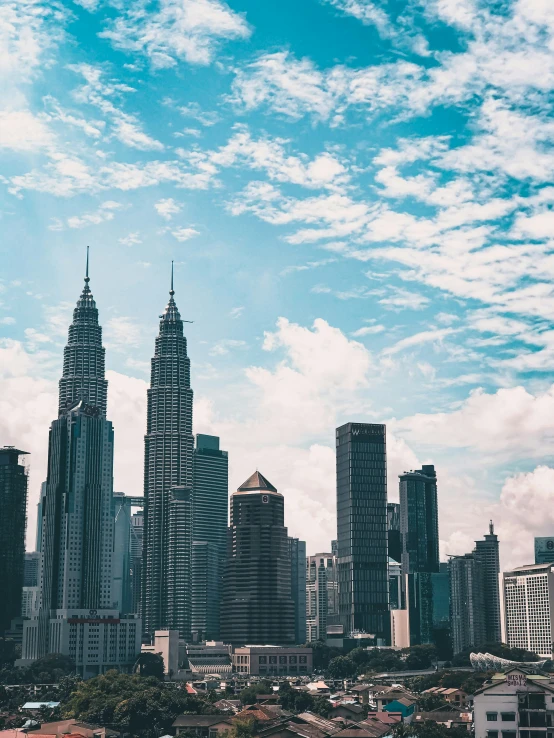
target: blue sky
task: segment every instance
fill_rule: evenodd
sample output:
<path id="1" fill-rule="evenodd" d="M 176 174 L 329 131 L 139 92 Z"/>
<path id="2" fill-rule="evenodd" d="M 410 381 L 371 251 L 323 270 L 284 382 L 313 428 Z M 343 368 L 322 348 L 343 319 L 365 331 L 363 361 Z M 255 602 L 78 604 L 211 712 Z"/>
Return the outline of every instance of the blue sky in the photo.
<path id="1" fill-rule="evenodd" d="M 554 10 L 548 0 L 474 1 L 281 0 L 277 2 L 200 0 L 40 2 L 7 0 L 0 8 L 0 439 L 31 451 L 30 541 L 39 486 L 45 472 L 48 425 L 56 413 L 56 385 L 70 312 L 81 288 L 86 244 L 91 248 L 91 284 L 104 326 L 109 383 L 109 415 L 116 427 L 115 488 L 140 494 L 146 382 L 158 317 L 167 299 L 170 261 L 176 261 L 176 300 L 186 318 L 195 394 L 195 431 L 219 433 L 230 454 L 232 490 L 258 466 L 286 496 L 289 531 L 307 539 L 310 552 L 327 548 L 335 532 L 333 427 L 350 419 L 388 423 L 389 499 L 397 499 L 397 474 L 425 462 L 439 469 L 441 554 L 466 552 L 493 517 L 502 540 L 504 565 L 529 563 L 533 535 L 553 533 L 554 342 L 553 169 Z"/>

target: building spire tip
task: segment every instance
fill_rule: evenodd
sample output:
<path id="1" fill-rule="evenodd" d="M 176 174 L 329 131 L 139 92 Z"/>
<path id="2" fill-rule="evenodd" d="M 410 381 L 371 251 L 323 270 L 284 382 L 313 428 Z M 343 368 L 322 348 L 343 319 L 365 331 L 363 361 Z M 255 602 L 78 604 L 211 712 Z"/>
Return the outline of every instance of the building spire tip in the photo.
<path id="1" fill-rule="evenodd" d="M 86 261 L 86 266 L 85 283 L 89 284 L 87 283 L 90 281 L 89 274 L 89 247 L 87 244 Z"/>
<path id="2" fill-rule="evenodd" d="M 171 266 L 171 282 L 170 293 L 168 293 L 172 296 L 175 294 L 174 289 L 174 262 L 172 259 Z"/>

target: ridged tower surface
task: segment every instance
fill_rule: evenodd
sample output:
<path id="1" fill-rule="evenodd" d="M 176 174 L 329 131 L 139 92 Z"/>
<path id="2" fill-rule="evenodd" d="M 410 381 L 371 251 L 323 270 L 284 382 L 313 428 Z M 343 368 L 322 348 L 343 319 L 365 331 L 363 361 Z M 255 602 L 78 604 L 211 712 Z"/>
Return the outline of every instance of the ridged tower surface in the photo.
<path id="1" fill-rule="evenodd" d="M 151 381 L 147 396 L 147 431 L 145 439 L 144 493 L 145 497 L 144 524 L 143 626 L 145 633 L 152 634 L 155 630 L 169 627 L 182 632 L 190 621 L 190 613 L 183 612 L 175 616 L 173 605 L 170 614 L 169 603 L 175 602 L 175 593 L 169 590 L 168 572 L 169 558 L 169 489 L 176 487 L 192 488 L 194 443 L 192 429 L 193 392 L 190 386 L 190 361 L 187 355 L 187 344 L 183 329 L 183 322 L 175 302 L 172 288 L 169 301 L 160 321 L 159 333 L 155 342 L 155 354 L 151 361 Z"/>
<path id="2" fill-rule="evenodd" d="M 63 374 L 59 382 L 59 416 L 72 405 L 81 400 L 99 409 L 102 417 L 106 417 L 107 407 L 107 381 L 105 377 L 105 350 L 102 345 L 102 329 L 98 321 L 98 310 L 89 286 L 89 278 L 87 273 L 82 293 L 73 312 L 73 321 L 69 327 L 68 341 L 64 349 Z"/>

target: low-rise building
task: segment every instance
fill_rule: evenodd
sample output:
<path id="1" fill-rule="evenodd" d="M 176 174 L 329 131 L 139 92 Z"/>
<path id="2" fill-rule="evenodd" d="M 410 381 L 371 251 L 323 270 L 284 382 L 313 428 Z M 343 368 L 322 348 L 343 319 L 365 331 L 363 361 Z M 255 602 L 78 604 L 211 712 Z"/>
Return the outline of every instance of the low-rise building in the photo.
<path id="1" fill-rule="evenodd" d="M 196 738 L 214 738 L 231 730 L 232 724 L 231 719 L 221 715 L 203 715 L 185 714 L 177 717 L 172 725 L 173 730 L 176 737 L 182 734 L 198 736 Z"/>
<path id="2" fill-rule="evenodd" d="M 235 647 L 232 654 L 232 662 L 233 672 L 261 676 L 307 675 L 313 671 L 312 648 L 296 647 L 258 646 Z"/>
<path id="3" fill-rule="evenodd" d="M 472 713 L 469 711 L 462 711 L 452 706 L 443 706 L 430 711 L 416 713 L 413 718 L 413 723 L 433 723 L 441 725 L 447 728 L 462 728 L 470 732 L 472 725 Z"/>
<path id="4" fill-rule="evenodd" d="M 58 721 L 47 723 L 43 723 L 40 728 L 26 732 L 28 736 L 36 736 L 36 738 L 56 738 L 74 736 L 82 738 L 117 738 L 120 734 L 116 731 L 107 728 L 69 719 L 69 720 Z"/>
<path id="5" fill-rule="evenodd" d="M 221 676 L 232 673 L 233 668 L 231 657 L 231 646 L 219 641 L 207 641 L 203 643 L 186 644 L 186 656 L 191 670 L 196 673 L 205 674 L 220 674 Z"/>
<path id="6" fill-rule="evenodd" d="M 476 692 L 473 699 L 474 719 L 474 738 L 554 738 L 554 681 L 551 676 L 541 673 L 534 674 L 520 668 L 513 668 L 504 673 L 497 673 Z"/>
<path id="7" fill-rule="evenodd" d="M 468 695 L 463 690 L 456 688 L 434 687 L 424 691 L 423 694 L 428 695 L 433 695 L 441 698 L 446 702 L 460 707 L 467 705 L 468 699 Z"/>

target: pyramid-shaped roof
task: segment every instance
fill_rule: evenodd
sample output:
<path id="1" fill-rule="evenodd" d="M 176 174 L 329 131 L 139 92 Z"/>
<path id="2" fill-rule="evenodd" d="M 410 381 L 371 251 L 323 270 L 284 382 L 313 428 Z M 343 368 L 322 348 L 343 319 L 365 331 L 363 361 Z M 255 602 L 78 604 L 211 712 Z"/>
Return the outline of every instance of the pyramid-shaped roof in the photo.
<path id="1" fill-rule="evenodd" d="M 239 491 L 266 491 L 277 492 L 277 490 L 260 472 L 256 471 L 236 490 Z"/>

